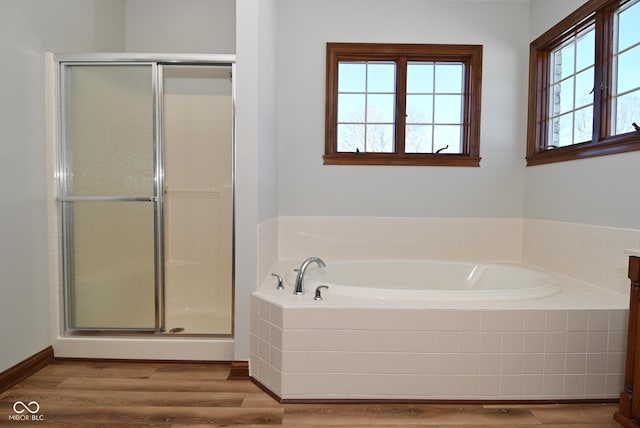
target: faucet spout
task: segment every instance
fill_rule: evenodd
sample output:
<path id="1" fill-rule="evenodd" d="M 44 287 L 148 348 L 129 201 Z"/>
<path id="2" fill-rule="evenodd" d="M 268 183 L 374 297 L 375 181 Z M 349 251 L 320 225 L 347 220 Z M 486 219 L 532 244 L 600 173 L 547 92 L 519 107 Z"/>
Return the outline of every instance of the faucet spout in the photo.
<path id="1" fill-rule="evenodd" d="M 310 264 L 315 263 L 320 267 L 327 267 L 323 260 L 318 257 L 310 257 L 304 260 L 299 269 L 297 274 L 295 283 L 294 294 L 299 295 L 304 294 L 303 283 L 305 273 Z"/>

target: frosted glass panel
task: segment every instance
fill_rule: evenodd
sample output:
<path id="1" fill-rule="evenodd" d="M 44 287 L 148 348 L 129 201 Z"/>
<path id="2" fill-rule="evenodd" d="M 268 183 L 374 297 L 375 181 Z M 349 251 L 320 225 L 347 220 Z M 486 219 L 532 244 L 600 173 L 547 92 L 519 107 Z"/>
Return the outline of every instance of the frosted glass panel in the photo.
<path id="1" fill-rule="evenodd" d="M 152 65 L 107 65 L 77 64 L 64 66 L 64 188 L 65 248 L 69 311 L 68 315 L 69 327 L 76 329 L 156 329 L 155 203 L 148 199 L 155 195 L 154 144 L 154 103 Z M 110 201 L 109 198 L 132 198 L 144 198 L 147 202 Z"/>
<path id="2" fill-rule="evenodd" d="M 155 293 L 154 265 L 154 208 L 152 203 L 128 202 L 74 202 L 65 204 L 65 209 L 72 210 L 71 214 L 74 222 L 73 247 L 73 302 L 72 328 L 154 328 L 155 322 L 154 293 Z"/>
<path id="3" fill-rule="evenodd" d="M 153 102 L 151 65 L 120 65 L 114 66 L 80 65 L 66 67 L 67 103 L 65 115 L 66 121 L 67 195 L 84 196 L 144 196 L 153 194 Z"/>

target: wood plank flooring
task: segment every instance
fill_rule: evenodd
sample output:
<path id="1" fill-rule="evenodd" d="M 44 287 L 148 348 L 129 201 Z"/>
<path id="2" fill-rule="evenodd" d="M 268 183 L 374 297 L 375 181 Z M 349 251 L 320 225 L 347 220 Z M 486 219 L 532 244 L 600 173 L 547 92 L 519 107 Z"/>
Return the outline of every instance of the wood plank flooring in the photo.
<path id="1" fill-rule="evenodd" d="M 244 426 L 248 427 L 266 425 L 317 427 L 425 426 L 444 428 L 578 428 L 592 428 L 619 427 L 612 419 L 616 404 L 516 405 L 392 404 L 280 404 L 248 380 L 226 380 L 231 366 L 226 364 L 194 364 L 69 361 L 57 361 L 0 395 L 0 427 L 52 426 L 59 427 L 137 427 L 156 426 L 171 427 Z M 28 405 L 35 400 L 40 406 L 35 416 L 43 420 L 15 420 L 14 404 L 20 401 Z M 31 414 L 25 410 L 25 417 L 32 418 Z M 31 404 L 30 409 L 35 411 L 35 404 Z M 19 403 L 18 410 L 24 410 Z"/>

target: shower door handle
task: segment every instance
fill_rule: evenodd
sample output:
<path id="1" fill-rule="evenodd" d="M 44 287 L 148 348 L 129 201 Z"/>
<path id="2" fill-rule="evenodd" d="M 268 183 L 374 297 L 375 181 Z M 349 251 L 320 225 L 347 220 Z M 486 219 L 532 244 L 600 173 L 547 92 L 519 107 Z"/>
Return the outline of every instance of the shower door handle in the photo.
<path id="1" fill-rule="evenodd" d="M 93 202 L 102 201 L 135 202 L 158 202 L 158 196 L 131 197 L 107 196 L 64 196 L 59 198 L 59 202 Z"/>

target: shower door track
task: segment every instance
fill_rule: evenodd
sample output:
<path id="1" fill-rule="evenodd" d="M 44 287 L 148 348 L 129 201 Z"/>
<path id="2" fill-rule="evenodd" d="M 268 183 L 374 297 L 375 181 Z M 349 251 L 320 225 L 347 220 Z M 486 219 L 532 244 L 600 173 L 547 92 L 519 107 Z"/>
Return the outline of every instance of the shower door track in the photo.
<path id="1" fill-rule="evenodd" d="M 62 265 L 62 294 L 64 323 L 61 334 L 71 336 L 138 336 L 155 335 L 166 332 L 164 258 L 164 170 L 162 126 L 163 120 L 162 96 L 163 65 L 231 66 L 231 76 L 235 76 L 235 55 L 199 54 L 111 53 L 84 53 L 82 54 L 54 54 L 58 85 L 57 90 L 60 112 L 59 152 L 57 166 L 57 176 L 59 177 L 58 200 L 60 206 L 63 256 L 66 260 Z M 100 65 L 107 66 L 130 65 L 151 65 L 154 163 L 154 195 L 130 197 L 118 196 L 74 196 L 66 195 L 67 184 L 64 169 L 64 147 L 66 142 L 65 127 L 65 105 L 63 96 L 65 92 L 64 67 L 74 65 Z M 155 315 L 155 326 L 151 328 L 74 328 L 71 311 L 73 296 L 69 289 L 73 287 L 73 278 L 72 271 L 74 263 L 72 252 L 68 249 L 72 246 L 73 214 L 64 214 L 66 204 L 77 202 L 99 202 L 150 202 L 154 204 Z M 233 119 L 232 156 L 232 212 L 235 213 L 235 119 Z M 232 290 L 235 289 L 235 214 L 232 219 L 232 243 L 231 272 Z M 172 334 L 170 332 L 162 337 L 229 337 L 229 334 Z M 232 105 L 235 106 L 235 81 L 232 77 Z M 232 337 L 234 315 L 232 310 Z"/>

